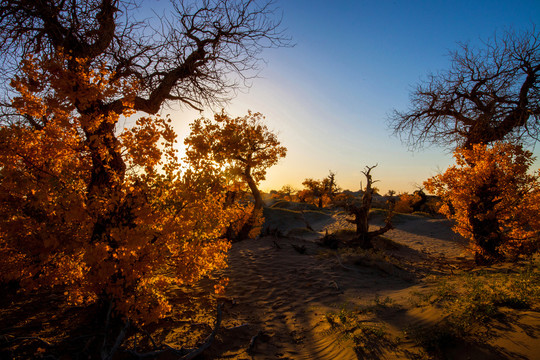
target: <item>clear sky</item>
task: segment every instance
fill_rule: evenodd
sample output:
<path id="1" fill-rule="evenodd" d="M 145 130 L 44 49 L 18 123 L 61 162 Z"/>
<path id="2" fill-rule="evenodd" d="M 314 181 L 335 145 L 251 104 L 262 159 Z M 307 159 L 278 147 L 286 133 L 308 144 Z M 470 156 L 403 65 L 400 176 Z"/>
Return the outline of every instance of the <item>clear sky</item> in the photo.
<path id="1" fill-rule="evenodd" d="M 410 92 L 416 83 L 428 74 L 449 68 L 448 51 L 455 49 L 457 41 L 475 43 L 511 27 L 517 30 L 530 28 L 535 21 L 540 26 L 540 0 L 425 1 L 407 0 L 359 0 L 355 1 L 297 0 L 277 0 L 276 4 L 283 13 L 283 26 L 294 43 L 294 47 L 267 50 L 261 55 L 267 62 L 249 90 L 235 97 L 225 109 L 231 116 L 243 116 L 248 109 L 264 113 L 268 127 L 278 133 L 278 137 L 288 149 L 288 156 L 268 171 L 267 180 L 260 185 L 263 190 L 278 189 L 287 184 L 300 189 L 302 180 L 309 177 L 319 179 L 327 176 L 329 170 L 335 171 L 338 184 L 345 189 L 358 190 L 363 179 L 361 172 L 366 165 L 379 164 L 372 174 L 381 181 L 375 185 L 384 193 L 389 189 L 410 192 L 427 178 L 448 167 L 454 161 L 446 149 L 432 147 L 411 153 L 388 129 L 387 117 L 393 109 L 404 110 L 408 107 Z M 180 137 L 187 136 L 188 123 L 201 115 L 196 112 L 185 110 L 171 113 Z M 202 115 L 210 118 L 213 114 L 208 111 Z"/>

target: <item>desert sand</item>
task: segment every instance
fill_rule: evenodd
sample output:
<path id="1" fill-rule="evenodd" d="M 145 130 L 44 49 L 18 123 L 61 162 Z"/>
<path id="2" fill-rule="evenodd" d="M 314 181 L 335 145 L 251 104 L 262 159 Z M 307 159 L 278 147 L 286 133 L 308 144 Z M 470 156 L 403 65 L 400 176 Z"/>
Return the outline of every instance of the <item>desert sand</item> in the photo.
<path id="1" fill-rule="evenodd" d="M 357 254 L 349 255 L 320 247 L 315 241 L 325 233 L 351 227 L 342 214 L 336 212 L 327 218 L 315 219 L 309 224 L 315 231 L 302 233 L 292 228 L 300 223 L 282 222 L 280 234 L 289 233 L 297 236 L 266 236 L 234 244 L 230 253 L 228 269 L 223 273 L 231 280 L 224 298 L 223 321 L 218 336 L 208 351 L 202 356 L 207 359 L 420 359 L 433 357 L 411 341 L 403 330 L 413 326 L 434 325 L 445 316 L 436 308 L 422 308 L 411 305 L 411 295 L 430 287 L 432 277 L 473 270 L 472 255 L 466 250 L 466 241 L 452 231 L 449 220 L 405 214 L 396 220 L 396 228 L 384 235 L 398 245 L 377 243 L 391 261 L 368 259 Z M 483 338 L 481 343 L 465 343 L 455 344 L 438 357 L 453 359 L 540 359 L 540 314 L 533 311 L 522 311 L 514 324 L 492 328 L 489 337 Z M 384 329 L 386 335 L 377 339 L 366 338 L 366 343 L 355 351 L 351 339 L 332 329 L 326 314 L 338 313 L 343 309 L 351 309 L 382 303 L 375 312 L 366 314 L 362 320 L 366 325 Z"/>

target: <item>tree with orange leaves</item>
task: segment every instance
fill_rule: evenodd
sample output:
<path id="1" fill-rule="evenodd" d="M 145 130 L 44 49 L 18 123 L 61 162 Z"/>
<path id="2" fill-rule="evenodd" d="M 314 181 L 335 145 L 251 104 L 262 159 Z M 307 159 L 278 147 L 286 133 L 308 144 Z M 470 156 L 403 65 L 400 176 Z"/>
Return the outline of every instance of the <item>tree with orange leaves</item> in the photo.
<path id="1" fill-rule="evenodd" d="M 274 133 L 269 130 L 263 122 L 264 118 L 262 114 L 249 112 L 246 116 L 233 118 L 223 112 L 214 115 L 214 120 L 203 118 L 197 119 L 190 125 L 192 133 L 185 139 L 186 151 L 186 160 L 191 167 L 196 169 L 207 166 L 213 166 L 212 174 L 228 174 L 231 182 L 223 185 L 232 191 L 242 184 L 248 185 L 255 202 L 250 210 L 251 215 L 247 218 L 235 234 L 235 238 L 242 239 L 252 236 L 251 231 L 257 222 L 261 222 L 262 216 L 263 199 L 258 188 L 259 182 L 265 179 L 267 169 L 276 164 L 282 158 L 286 156 L 286 149 L 279 141 Z"/>
<path id="2" fill-rule="evenodd" d="M 329 175 L 325 178 L 321 180 L 318 180 L 310 178 L 306 178 L 301 184 L 305 187 L 301 192 L 300 196 L 303 201 L 307 201 L 311 202 L 321 208 L 331 203 L 334 198 L 336 194 L 340 189 L 336 183 L 335 178 L 335 173 L 329 170 Z"/>
<path id="3" fill-rule="evenodd" d="M 238 208 L 224 206 L 225 196 L 206 174 L 187 169 L 182 171 L 173 148 L 175 135 L 167 119 L 156 116 L 141 117 L 129 130 L 118 125 L 135 112 L 157 114 L 164 104 L 175 102 L 195 109 L 228 101 L 239 83 L 253 76 L 263 48 L 286 45 L 271 2 L 255 3 L 249 0 L 181 1 L 172 5 L 167 19 L 157 19 L 161 26 L 148 26 L 148 20 L 132 1 L 113 0 L 23 1 L 0 1 L 1 77 L 3 89 L 13 80 L 0 101 L 0 281 L 18 280 L 24 290 L 62 286 L 72 304 L 89 304 L 98 300 L 108 305 L 115 319 L 146 324 L 164 315 L 169 307 L 164 291 L 170 284 L 191 284 L 213 269 L 224 267 L 229 242 L 223 237 L 231 220 L 238 217 Z"/>
<path id="4" fill-rule="evenodd" d="M 469 240 L 478 264 L 491 263 L 502 260 L 506 257 L 529 253 L 538 246 L 538 236 L 540 229 L 540 187 L 539 174 L 529 175 L 528 170 L 534 159 L 531 152 L 524 150 L 521 146 L 498 142 L 491 146 L 479 144 L 469 149 L 459 148 L 454 154 L 457 165 L 449 167 L 444 174 L 436 175 L 425 182 L 426 189 L 441 197 L 444 204 L 439 211 L 455 221 L 454 230 Z"/>
<path id="5" fill-rule="evenodd" d="M 165 294 L 171 285 L 191 285 L 213 270 L 226 267 L 226 255 L 231 243 L 224 238 L 229 223 L 238 216 L 238 208 L 223 206 L 225 199 L 219 189 L 211 186 L 201 174 L 182 169 L 174 148 L 176 137 L 169 120 L 156 116 L 139 117 L 130 129 L 117 129 L 119 117 L 128 117 L 133 113 L 128 96 L 135 93 L 138 84 L 117 79 L 105 63 L 98 64 L 59 53 L 56 57 L 28 58 L 22 63 L 22 71 L 11 83 L 19 95 L 13 98 L 13 107 L 23 119 L 0 127 L 0 281 L 18 281 L 23 291 L 31 291 L 36 289 L 62 287 L 69 303 L 75 305 L 88 305 L 99 301 L 107 306 L 115 319 L 139 325 L 155 321 L 168 313 L 170 305 Z M 100 104 L 119 93 L 127 99 L 121 113 L 103 111 Z"/>

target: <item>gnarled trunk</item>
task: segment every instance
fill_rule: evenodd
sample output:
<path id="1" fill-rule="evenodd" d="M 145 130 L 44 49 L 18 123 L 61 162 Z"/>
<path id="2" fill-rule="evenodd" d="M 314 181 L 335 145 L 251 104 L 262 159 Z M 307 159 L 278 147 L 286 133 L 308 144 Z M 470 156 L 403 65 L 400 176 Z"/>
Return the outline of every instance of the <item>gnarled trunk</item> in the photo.
<path id="1" fill-rule="evenodd" d="M 499 221 L 496 216 L 491 217 L 477 216 L 492 213 L 497 203 L 497 192 L 493 186 L 489 183 L 481 186 L 477 193 L 478 200 L 471 203 L 469 207 L 469 221 L 472 227 L 473 241 L 480 249 L 475 250 L 475 262 L 479 265 L 487 265 L 501 260 L 503 257 L 499 250 L 499 246 L 504 242 L 504 235 L 501 231 Z"/>
<path id="2" fill-rule="evenodd" d="M 362 197 L 362 201 L 360 206 L 353 203 L 341 205 L 348 213 L 354 216 L 354 219 L 348 221 L 356 225 L 356 237 L 355 241 L 359 244 L 361 248 L 368 249 L 373 248 L 373 245 L 370 239 L 383 234 L 392 229 L 391 219 L 393 215 L 393 209 L 390 209 L 387 217 L 385 221 L 385 226 L 375 231 L 369 231 L 369 220 L 370 216 L 369 214 L 372 204 L 372 197 L 374 189 L 372 187 L 373 181 L 370 172 L 377 165 L 370 167 L 365 167 L 368 169 L 363 172 L 367 180 L 367 185 Z"/>
<path id="3" fill-rule="evenodd" d="M 244 240 L 249 238 L 249 233 L 253 230 L 256 221 L 264 205 L 261 194 L 251 174 L 251 167 L 247 166 L 243 174 L 244 178 L 248 185 L 251 191 L 254 198 L 254 207 L 251 214 L 249 218 L 242 226 L 235 239 L 233 240 L 239 241 Z"/>
<path id="4" fill-rule="evenodd" d="M 260 192 L 250 172 L 250 167 L 248 167 L 244 173 L 244 177 L 250 189 L 254 198 L 254 210 L 261 210 L 264 205 L 264 203 Z"/>

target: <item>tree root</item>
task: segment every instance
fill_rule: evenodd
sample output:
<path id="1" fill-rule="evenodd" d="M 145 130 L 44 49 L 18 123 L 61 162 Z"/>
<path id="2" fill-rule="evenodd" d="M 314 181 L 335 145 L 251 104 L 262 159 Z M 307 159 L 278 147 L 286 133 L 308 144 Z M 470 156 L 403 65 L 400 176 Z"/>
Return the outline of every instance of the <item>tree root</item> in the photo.
<path id="1" fill-rule="evenodd" d="M 164 344 L 156 350 L 144 353 L 140 353 L 135 350 L 125 350 L 123 351 L 138 359 L 150 359 L 165 354 L 171 354 L 178 356 L 178 360 L 189 360 L 193 359 L 201 354 L 210 347 L 215 338 L 220 326 L 222 317 L 222 304 L 217 305 L 217 313 L 214 328 L 211 333 L 199 347 L 194 349 L 176 349 L 168 345 Z M 154 341 L 151 342 L 155 345 Z"/>
<path id="2" fill-rule="evenodd" d="M 119 348 L 123 341 L 124 341 L 128 328 L 129 330 L 130 325 L 130 321 L 128 320 L 127 320 L 123 328 L 120 332 L 110 352 L 106 358 L 104 359 L 107 360 L 111 360 L 113 356 Z"/>
<path id="3" fill-rule="evenodd" d="M 184 360 L 189 360 L 199 355 L 209 347 L 213 341 L 219 329 L 221 323 L 222 311 L 222 304 L 217 305 L 217 314 L 214 328 L 210 335 L 206 339 L 204 343 L 196 349 L 191 350 L 191 351 L 180 359 Z"/>

